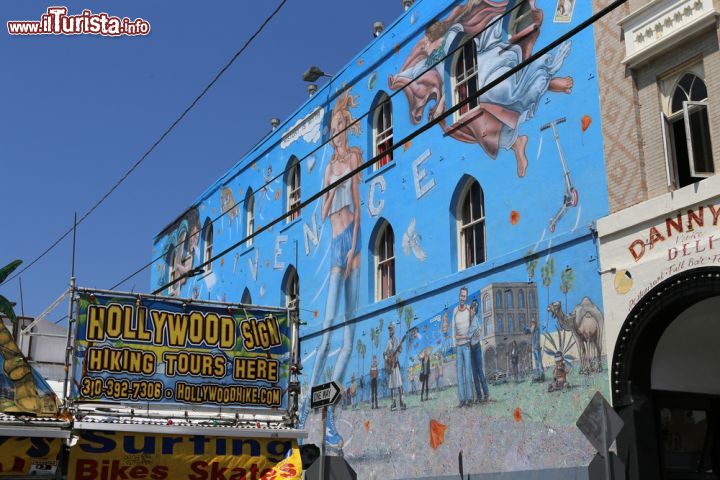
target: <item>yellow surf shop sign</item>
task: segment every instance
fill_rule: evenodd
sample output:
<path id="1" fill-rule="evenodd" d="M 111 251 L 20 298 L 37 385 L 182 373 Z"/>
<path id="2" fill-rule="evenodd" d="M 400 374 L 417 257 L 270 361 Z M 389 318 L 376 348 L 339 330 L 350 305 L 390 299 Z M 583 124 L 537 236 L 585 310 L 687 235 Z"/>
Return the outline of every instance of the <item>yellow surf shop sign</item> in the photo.
<path id="1" fill-rule="evenodd" d="M 20 476 L 54 476 L 58 465 L 58 457 L 63 440 L 59 438 L 25 437 L 14 437 L 0 436 L 0 478 L 16 478 Z"/>
<path id="2" fill-rule="evenodd" d="M 273 439 L 239 438 L 198 435 L 189 436 L 142 433 L 98 431 L 83 431 L 78 442 L 70 451 L 68 477 L 77 480 L 130 480 L 141 479 L 164 480 L 261 480 L 300 479 L 302 472 L 301 460 L 296 440 L 288 439 Z"/>

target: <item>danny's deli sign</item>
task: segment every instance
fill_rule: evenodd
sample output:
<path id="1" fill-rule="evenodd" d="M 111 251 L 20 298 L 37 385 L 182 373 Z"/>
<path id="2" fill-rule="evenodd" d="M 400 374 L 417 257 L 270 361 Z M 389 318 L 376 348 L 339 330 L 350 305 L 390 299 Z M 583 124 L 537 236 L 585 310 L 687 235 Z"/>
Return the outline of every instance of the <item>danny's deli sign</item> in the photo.
<path id="1" fill-rule="evenodd" d="M 618 306 L 626 314 L 653 288 L 663 281 L 680 272 L 690 269 L 720 264 L 720 203 L 708 203 L 683 208 L 657 220 L 646 223 L 631 234 L 612 241 L 601 248 L 608 265 L 613 267 L 612 285 L 608 285 L 617 296 Z"/>
<path id="2" fill-rule="evenodd" d="M 720 219 L 720 206 L 710 204 L 699 206 L 678 212 L 673 216 L 665 218 L 663 223 L 650 227 L 646 237 L 637 238 L 630 243 L 627 249 L 635 262 L 640 262 L 648 251 L 661 247 L 666 254 L 668 262 L 681 257 L 687 257 L 695 254 L 713 250 L 720 242 L 720 238 L 714 237 L 712 233 L 717 226 Z"/>

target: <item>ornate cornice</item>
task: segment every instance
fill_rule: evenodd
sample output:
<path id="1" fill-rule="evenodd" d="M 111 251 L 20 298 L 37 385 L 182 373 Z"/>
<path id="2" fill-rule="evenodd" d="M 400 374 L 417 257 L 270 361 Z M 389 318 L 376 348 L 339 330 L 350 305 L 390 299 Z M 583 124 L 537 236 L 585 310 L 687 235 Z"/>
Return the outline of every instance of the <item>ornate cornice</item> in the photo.
<path id="1" fill-rule="evenodd" d="M 653 0 L 621 20 L 618 24 L 623 29 L 626 51 L 626 55 L 622 63 L 631 67 L 648 60 L 693 35 L 697 34 L 704 28 L 716 24 L 716 18 L 720 13 L 716 8 L 714 0 Z"/>

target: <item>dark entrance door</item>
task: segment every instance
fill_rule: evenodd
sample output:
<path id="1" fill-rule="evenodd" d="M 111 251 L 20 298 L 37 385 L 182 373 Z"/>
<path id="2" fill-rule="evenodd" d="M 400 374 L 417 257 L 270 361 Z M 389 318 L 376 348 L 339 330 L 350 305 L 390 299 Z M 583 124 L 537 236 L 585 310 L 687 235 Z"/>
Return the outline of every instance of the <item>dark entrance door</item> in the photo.
<path id="1" fill-rule="evenodd" d="M 614 407 L 626 424 L 618 438 L 618 453 L 627 468 L 627 478 L 634 480 L 680 480 L 689 479 L 720 480 L 720 268 L 710 267 L 684 272 L 668 279 L 649 292 L 630 312 L 616 341 L 612 362 L 611 381 Z"/>
<path id="2" fill-rule="evenodd" d="M 658 428 L 661 475 L 664 480 L 712 480 L 720 479 L 720 397 L 690 394 L 682 392 L 670 392 L 654 391 L 653 396 L 656 409 L 656 424 Z"/>

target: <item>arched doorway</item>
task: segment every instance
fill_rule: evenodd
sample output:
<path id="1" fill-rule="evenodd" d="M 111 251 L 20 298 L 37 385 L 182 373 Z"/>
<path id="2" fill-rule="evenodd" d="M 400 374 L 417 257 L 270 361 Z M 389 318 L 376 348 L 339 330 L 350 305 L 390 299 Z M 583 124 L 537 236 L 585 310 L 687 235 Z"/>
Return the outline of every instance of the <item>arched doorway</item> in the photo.
<path id="1" fill-rule="evenodd" d="M 617 339 L 613 357 L 611 383 L 614 407 L 626 423 L 618 439 L 618 454 L 625 463 L 630 479 L 720 479 L 720 314 L 720 268 L 711 267 L 692 270 L 677 275 L 661 283 L 644 296 L 627 317 Z"/>

